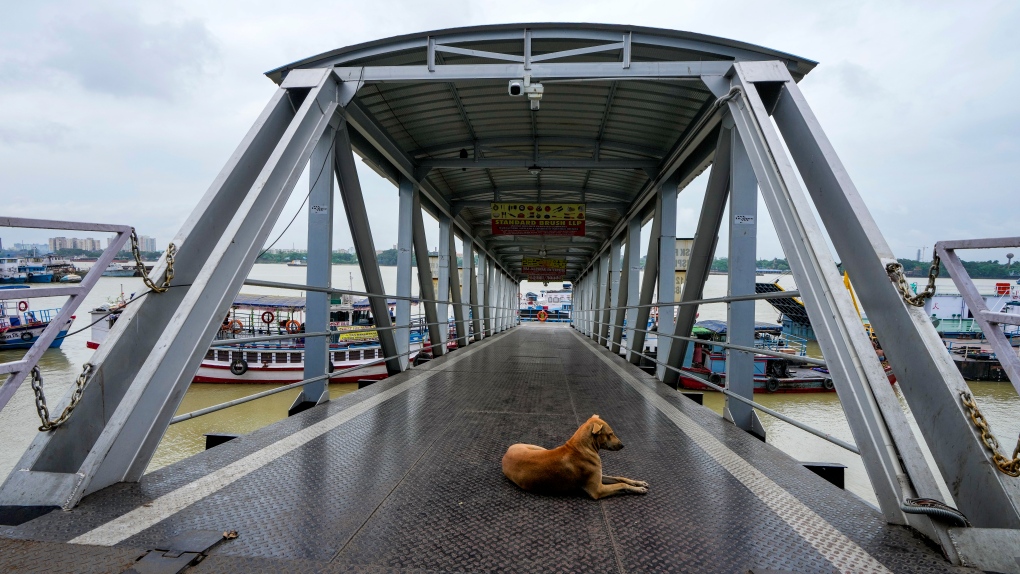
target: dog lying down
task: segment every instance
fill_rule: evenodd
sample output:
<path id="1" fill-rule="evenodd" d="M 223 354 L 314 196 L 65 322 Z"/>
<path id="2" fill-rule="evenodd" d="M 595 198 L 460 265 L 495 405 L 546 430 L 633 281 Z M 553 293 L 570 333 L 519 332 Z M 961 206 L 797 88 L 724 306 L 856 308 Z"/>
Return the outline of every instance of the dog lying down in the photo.
<path id="1" fill-rule="evenodd" d="M 502 469 L 505 476 L 526 491 L 547 494 L 566 494 L 582 490 L 595 499 L 622 493 L 644 494 L 648 492 L 648 483 L 623 477 L 604 476 L 598 449 L 617 451 L 623 448 L 622 442 L 618 439 L 609 425 L 596 414 L 582 424 L 565 444 L 550 450 L 531 444 L 515 444 L 510 446 L 502 460 Z"/>

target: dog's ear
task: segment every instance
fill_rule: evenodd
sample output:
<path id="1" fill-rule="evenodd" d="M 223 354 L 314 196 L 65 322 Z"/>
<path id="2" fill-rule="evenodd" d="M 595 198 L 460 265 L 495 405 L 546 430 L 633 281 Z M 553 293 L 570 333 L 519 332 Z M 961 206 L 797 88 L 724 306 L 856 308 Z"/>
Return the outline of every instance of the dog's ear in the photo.
<path id="1" fill-rule="evenodd" d="M 604 426 L 601 424 L 595 423 L 592 428 L 592 434 L 598 434 Z"/>

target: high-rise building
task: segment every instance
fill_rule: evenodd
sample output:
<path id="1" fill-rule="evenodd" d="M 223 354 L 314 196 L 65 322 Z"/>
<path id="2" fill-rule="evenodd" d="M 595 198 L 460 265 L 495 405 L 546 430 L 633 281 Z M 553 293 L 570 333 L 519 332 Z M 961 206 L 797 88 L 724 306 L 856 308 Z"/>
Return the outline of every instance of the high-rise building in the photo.
<path id="1" fill-rule="evenodd" d="M 151 237 L 142 235 L 143 236 L 139 236 L 139 247 L 140 251 L 147 252 L 152 252 L 157 250 L 156 245 L 156 239 Z"/>

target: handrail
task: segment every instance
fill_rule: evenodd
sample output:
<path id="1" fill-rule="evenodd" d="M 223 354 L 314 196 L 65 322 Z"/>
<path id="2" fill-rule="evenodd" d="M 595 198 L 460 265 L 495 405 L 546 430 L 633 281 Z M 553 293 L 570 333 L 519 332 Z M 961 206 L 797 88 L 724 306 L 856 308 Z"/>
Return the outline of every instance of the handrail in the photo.
<path id="1" fill-rule="evenodd" d="M 754 401 L 741 396 L 689 372 L 684 372 L 679 368 L 670 365 L 633 350 L 627 350 L 665 368 L 696 380 L 724 394 L 785 422 L 854 453 L 860 455 L 860 451 L 856 446 L 788 417 Z M 610 338 L 597 335 L 600 345 Z"/>

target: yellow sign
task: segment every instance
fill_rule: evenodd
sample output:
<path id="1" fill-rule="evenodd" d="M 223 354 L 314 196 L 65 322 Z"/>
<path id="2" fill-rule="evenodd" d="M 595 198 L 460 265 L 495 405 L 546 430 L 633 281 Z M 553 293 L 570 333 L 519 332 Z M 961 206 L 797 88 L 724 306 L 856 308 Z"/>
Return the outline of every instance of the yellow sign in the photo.
<path id="1" fill-rule="evenodd" d="M 522 260 L 522 269 L 524 269 L 525 273 L 530 269 L 557 270 L 565 270 L 567 266 L 567 261 L 564 259 L 550 259 L 542 258 L 524 257 Z"/>
<path id="2" fill-rule="evenodd" d="M 337 327 L 337 341 L 353 342 L 374 341 L 378 340 L 378 332 L 374 330 L 370 331 L 362 331 L 363 327 L 346 326 Z M 345 331 L 350 331 L 352 330 L 358 330 L 355 332 L 345 333 Z"/>
<path id="3" fill-rule="evenodd" d="M 585 229 L 585 203 L 522 203 L 492 202 L 490 206 L 491 227 L 493 235 L 542 235 L 583 236 Z"/>
<path id="4" fill-rule="evenodd" d="M 686 271 L 675 271 L 675 277 L 674 300 L 675 302 L 680 301 L 681 294 L 686 280 Z"/>

